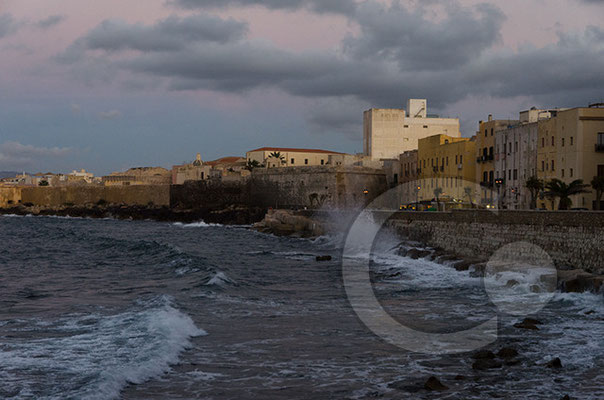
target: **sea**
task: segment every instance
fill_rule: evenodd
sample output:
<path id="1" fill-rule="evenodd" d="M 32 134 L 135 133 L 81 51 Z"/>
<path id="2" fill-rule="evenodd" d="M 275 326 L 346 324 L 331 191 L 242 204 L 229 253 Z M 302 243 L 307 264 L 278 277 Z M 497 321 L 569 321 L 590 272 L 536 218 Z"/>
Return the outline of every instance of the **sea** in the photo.
<path id="1" fill-rule="evenodd" d="M 373 289 L 381 305 L 396 320 L 425 334 L 467 329 L 497 317 L 497 339 L 482 349 L 496 352 L 505 346 L 518 350 L 515 362 L 495 369 L 473 370 L 473 351 L 456 354 L 417 352 L 391 344 L 366 326 L 350 304 L 343 282 L 342 268 L 343 254 L 345 231 L 314 239 L 278 237 L 253 231 L 249 227 L 100 219 L 0 216 L 0 398 L 5 399 L 501 399 L 604 399 L 604 310 L 602 294 L 554 293 L 544 307 L 529 316 L 542 322 L 537 331 L 514 328 L 524 317 L 504 314 L 490 300 L 482 278 L 427 259 L 413 259 L 398 255 L 400 246 L 412 246 L 387 232 L 381 232 L 369 256 Z M 424 382 L 433 375 L 448 389 L 435 392 L 424 389 Z M 550 369 L 545 365 L 558 356 L 563 367 Z M 332 256 L 330 261 L 316 262 L 316 256 Z"/>

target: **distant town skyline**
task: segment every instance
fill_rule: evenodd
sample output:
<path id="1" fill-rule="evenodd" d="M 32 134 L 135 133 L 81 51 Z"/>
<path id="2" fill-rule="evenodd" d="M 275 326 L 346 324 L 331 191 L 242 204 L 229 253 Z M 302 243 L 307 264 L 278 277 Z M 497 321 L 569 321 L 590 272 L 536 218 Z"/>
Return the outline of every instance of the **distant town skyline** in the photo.
<path id="1" fill-rule="evenodd" d="M 522 108 L 577 107 L 604 100 L 604 0 L 572 0 L 484 2 L 471 0 L 448 1 L 248 0 L 148 0 L 144 2 L 60 0 L 0 0 L 0 48 L 4 57 L 0 70 L 0 171 L 65 172 L 85 168 L 99 175 L 136 166 L 169 166 L 192 160 L 199 151 L 204 160 L 235 155 L 263 146 L 318 148 L 351 153 L 363 152 L 363 111 L 372 107 L 402 108 L 408 98 L 427 98 L 431 110 L 443 116 L 460 117 L 463 137 L 475 134 L 479 120 L 492 113 L 497 118 L 514 118 Z"/>

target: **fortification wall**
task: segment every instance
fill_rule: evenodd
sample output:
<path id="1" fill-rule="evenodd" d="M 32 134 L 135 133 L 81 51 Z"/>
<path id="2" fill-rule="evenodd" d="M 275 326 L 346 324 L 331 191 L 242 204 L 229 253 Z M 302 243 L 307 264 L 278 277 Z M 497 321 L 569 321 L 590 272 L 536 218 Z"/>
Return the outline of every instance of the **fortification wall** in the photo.
<path id="1" fill-rule="evenodd" d="M 21 188 L 4 187 L 0 187 L 0 207 L 8 207 L 19 204 L 21 201 Z"/>
<path id="2" fill-rule="evenodd" d="M 412 240 L 420 241 L 434 247 L 439 247 L 463 257 L 479 258 L 487 260 L 500 248 L 514 242 L 528 242 L 540 247 L 549 254 L 557 267 L 565 269 L 570 268 L 578 268 L 597 273 L 604 273 L 604 212 L 567 211 L 557 212 L 535 211 L 504 211 L 496 212 L 472 210 L 456 210 L 449 212 L 438 213 L 422 212 L 406 212 L 398 213 L 389 220 L 388 225 L 396 230 L 399 234 Z"/>
<path id="3" fill-rule="evenodd" d="M 144 185 L 139 185 L 135 186 L 89 186 L 67 187 L 34 187 L 22 189 L 22 204 L 30 203 L 39 206 L 52 206 L 96 204 L 100 201 L 111 203 L 133 205 L 145 205 L 152 204 L 158 206 L 168 206 L 170 203 L 170 185 L 164 185 L 150 186 Z"/>

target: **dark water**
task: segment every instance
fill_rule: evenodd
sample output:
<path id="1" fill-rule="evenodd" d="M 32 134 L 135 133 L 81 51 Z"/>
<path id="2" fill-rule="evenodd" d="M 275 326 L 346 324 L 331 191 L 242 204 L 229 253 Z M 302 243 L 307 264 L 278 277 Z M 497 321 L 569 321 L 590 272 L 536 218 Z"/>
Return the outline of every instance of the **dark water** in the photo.
<path id="1" fill-rule="evenodd" d="M 604 399 L 604 330 L 602 296 L 586 294 L 556 294 L 548 306 L 536 315 L 544 324 L 538 332 L 512 328 L 519 319 L 500 315 L 499 339 L 488 350 L 510 345 L 520 350 L 519 365 L 488 371 L 472 371 L 470 355 L 423 355 L 399 349 L 376 337 L 360 322 L 347 301 L 342 285 L 339 240 L 324 238 L 314 241 L 272 237 L 240 228 L 123 221 L 45 218 L 0 217 L 0 398 L 91 399 L 125 398 L 162 399 L 287 399 L 439 398 L 446 399 L 558 399 L 567 394 L 578 399 Z M 374 255 L 373 275 L 379 299 L 391 315 L 417 329 L 432 333 L 473 326 L 492 317 L 497 312 L 485 294 L 481 280 L 430 261 L 401 258 L 389 250 L 397 240 L 384 236 Z M 421 389 L 430 375 L 438 376 L 450 389 L 436 394 Z M 563 368 L 555 371 L 541 365 L 555 357 L 561 357 Z M 316 263 L 315 255 L 332 254 L 333 262 Z"/>

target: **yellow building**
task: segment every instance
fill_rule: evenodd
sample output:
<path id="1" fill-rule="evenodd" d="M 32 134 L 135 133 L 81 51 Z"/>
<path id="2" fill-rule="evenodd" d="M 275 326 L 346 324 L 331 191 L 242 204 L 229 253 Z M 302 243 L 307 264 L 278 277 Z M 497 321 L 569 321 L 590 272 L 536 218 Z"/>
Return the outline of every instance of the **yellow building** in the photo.
<path id="1" fill-rule="evenodd" d="M 364 112 L 363 144 L 365 155 L 375 160 L 388 159 L 398 159 L 400 154 L 417 149 L 419 139 L 439 134 L 444 134 L 454 137 L 461 137 L 459 119 L 455 118 L 440 118 L 436 116 L 432 116 L 427 113 L 427 101 L 423 99 L 409 99 L 406 109 L 371 109 Z"/>
<path id="2" fill-rule="evenodd" d="M 139 167 L 135 168 L 132 168 L 124 172 L 115 172 L 102 178 L 102 181 L 105 186 L 123 186 L 146 185 L 170 185 L 172 181 L 172 173 L 164 168 L 158 167 Z"/>
<path id="3" fill-rule="evenodd" d="M 602 104 L 585 108 L 576 108 L 552 112 L 552 118 L 539 122 L 538 133 L 537 177 L 546 181 L 556 178 L 568 183 L 581 178 L 588 185 L 595 176 L 604 176 L 604 109 Z M 573 208 L 584 208 L 593 209 L 595 204 L 595 190 L 591 193 L 579 194 L 571 197 Z M 538 201 L 539 208 L 555 209 L 557 205 L 555 200 L 545 198 Z"/>
<path id="4" fill-rule="evenodd" d="M 466 186 L 474 190 L 473 186 L 468 184 L 473 183 L 476 175 L 476 164 L 475 160 L 476 148 L 476 138 L 460 138 L 441 134 L 419 140 L 417 160 L 418 158 L 419 200 L 431 200 L 435 198 L 435 189 L 440 188 L 442 191 L 439 196 L 442 200 L 460 203 L 468 200 L 466 193 Z"/>
<path id="5" fill-rule="evenodd" d="M 246 158 L 247 162 L 254 161 L 267 168 L 288 167 L 310 166 L 329 165 L 329 156 L 340 155 L 344 153 L 315 149 L 278 148 L 280 147 L 263 147 L 246 153 Z M 279 158 L 273 157 L 275 155 L 281 156 Z"/>

